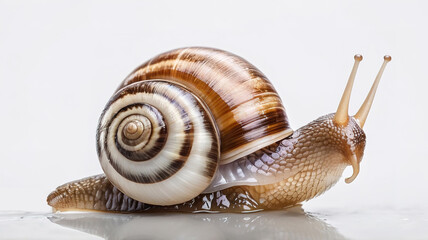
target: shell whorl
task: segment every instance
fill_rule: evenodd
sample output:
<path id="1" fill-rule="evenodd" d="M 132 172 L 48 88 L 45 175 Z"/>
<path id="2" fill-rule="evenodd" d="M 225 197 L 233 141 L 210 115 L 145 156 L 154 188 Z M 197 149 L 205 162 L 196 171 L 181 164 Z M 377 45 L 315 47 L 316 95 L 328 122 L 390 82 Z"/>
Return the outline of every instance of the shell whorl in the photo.
<path id="1" fill-rule="evenodd" d="M 209 185 L 217 168 L 217 164 L 220 155 L 219 134 L 211 115 L 202 102 L 195 96 L 184 88 L 173 83 L 157 80 L 159 81 L 148 81 L 131 84 L 118 91 L 109 101 L 100 119 L 97 137 L 98 153 L 102 168 L 112 183 L 127 195 L 144 202 L 159 205 L 169 205 L 184 202 L 196 196 Z"/>
<path id="2" fill-rule="evenodd" d="M 173 50 L 159 55 L 146 62 L 135 70 L 122 82 L 119 89 L 133 83 L 154 79 L 164 79 L 184 86 L 205 103 L 213 115 L 221 136 L 221 164 L 226 164 L 282 139 L 292 134 L 286 114 L 280 98 L 270 81 L 254 66 L 239 56 L 217 49 L 196 47 Z"/>

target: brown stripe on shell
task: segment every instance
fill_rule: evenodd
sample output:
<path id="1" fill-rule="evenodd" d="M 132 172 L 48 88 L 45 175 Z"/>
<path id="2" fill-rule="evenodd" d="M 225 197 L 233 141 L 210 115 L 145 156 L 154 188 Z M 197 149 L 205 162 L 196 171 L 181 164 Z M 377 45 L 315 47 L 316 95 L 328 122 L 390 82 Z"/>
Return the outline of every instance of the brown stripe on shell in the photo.
<path id="1" fill-rule="evenodd" d="M 174 50 L 161 54 L 150 60 L 135 70 L 123 81 L 119 88 L 135 82 L 153 79 L 165 79 L 182 85 L 189 89 L 206 104 L 212 113 L 221 133 L 221 145 L 222 155 L 235 151 L 245 151 L 245 145 L 251 145 L 250 143 L 268 135 L 284 132 L 285 137 L 291 133 L 288 120 L 280 98 L 269 80 L 254 66 L 238 56 L 220 50 L 207 48 L 187 48 Z"/>
<path id="2" fill-rule="evenodd" d="M 204 171 L 205 176 L 206 176 L 211 179 L 214 175 L 217 170 L 218 166 L 217 161 L 213 160 L 218 158 L 216 157 L 219 156 L 219 146 L 217 142 L 216 141 L 212 141 L 211 146 L 211 148 L 207 154 L 208 159 L 212 161 L 207 162 L 206 164 L 205 173 Z M 215 132 L 215 130 L 211 128 L 211 124 L 204 123 L 205 127 L 210 131 Z"/>

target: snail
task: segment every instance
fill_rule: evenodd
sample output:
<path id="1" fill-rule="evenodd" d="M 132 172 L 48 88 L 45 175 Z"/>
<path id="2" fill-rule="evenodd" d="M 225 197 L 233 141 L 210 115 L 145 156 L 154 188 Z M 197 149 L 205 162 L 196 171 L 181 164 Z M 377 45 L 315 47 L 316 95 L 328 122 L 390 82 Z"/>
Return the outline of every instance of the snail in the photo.
<path id="1" fill-rule="evenodd" d="M 347 166 L 352 166 L 353 174 L 345 180 L 349 184 L 357 177 L 365 146 L 366 138 L 363 128 L 373 101 L 381 76 L 391 57 L 385 56 L 384 61 L 368 95 L 358 112 L 352 116 L 347 115 L 353 82 L 362 56 L 356 54 L 352 71 L 336 112 L 321 117 L 294 131 L 290 127 L 284 106 L 270 81 L 255 67 L 239 56 L 217 49 L 196 47 L 171 50 L 154 57 L 133 71 L 120 85 L 108 102 L 100 118 L 96 136 L 97 152 L 101 166 L 105 174 L 89 177 L 62 185 L 48 196 L 47 202 L 55 211 L 85 210 L 124 212 L 177 211 L 188 212 L 209 211 L 218 212 L 243 212 L 286 208 L 320 195 L 336 183 Z"/>

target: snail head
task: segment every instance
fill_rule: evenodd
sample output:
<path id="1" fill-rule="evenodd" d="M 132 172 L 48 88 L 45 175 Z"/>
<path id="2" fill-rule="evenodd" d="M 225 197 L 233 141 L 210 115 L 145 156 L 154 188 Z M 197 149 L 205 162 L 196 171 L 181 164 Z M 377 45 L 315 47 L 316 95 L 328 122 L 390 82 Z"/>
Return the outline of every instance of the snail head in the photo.
<path id="1" fill-rule="evenodd" d="M 391 60 L 391 56 L 384 56 L 384 61 L 364 102 L 358 111 L 354 116 L 349 116 L 348 113 L 349 102 L 353 84 L 359 64 L 363 58 L 361 55 L 354 55 L 355 60 L 354 65 L 336 113 L 327 116 L 327 121 L 331 121 L 333 130 L 331 131 L 334 138 L 343 146 L 342 150 L 348 160 L 348 164 L 352 165 L 353 171 L 352 176 L 346 179 L 346 183 L 351 183 L 357 176 L 359 172 L 359 165 L 363 155 L 365 144 L 365 135 L 363 129 L 366 120 L 372 104 L 382 74 L 387 64 Z"/>

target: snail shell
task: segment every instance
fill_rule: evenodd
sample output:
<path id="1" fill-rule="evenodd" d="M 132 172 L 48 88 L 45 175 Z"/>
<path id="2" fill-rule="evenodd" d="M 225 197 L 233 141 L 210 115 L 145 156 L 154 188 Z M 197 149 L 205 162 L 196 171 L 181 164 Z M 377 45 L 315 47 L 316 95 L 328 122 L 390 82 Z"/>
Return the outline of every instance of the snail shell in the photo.
<path id="1" fill-rule="evenodd" d="M 133 71 L 121 84 L 106 106 L 100 118 L 97 134 L 97 149 L 101 165 L 109 180 L 118 188 L 127 195 L 142 202 L 158 205 L 170 205 L 184 202 L 197 196 L 209 186 L 216 173 L 219 164 L 227 164 L 287 137 L 292 133 L 280 98 L 272 85 L 259 70 L 242 58 L 224 51 L 208 48 L 183 48 L 160 54 Z"/>

